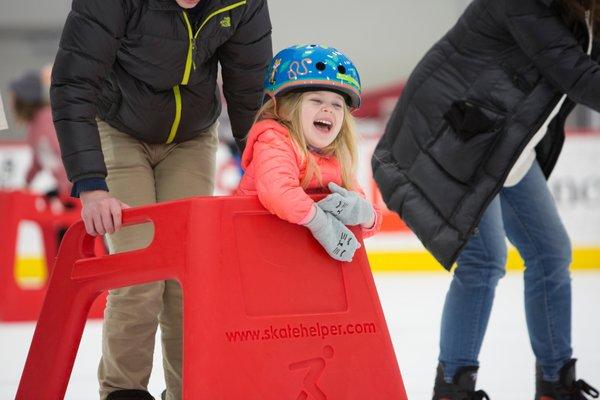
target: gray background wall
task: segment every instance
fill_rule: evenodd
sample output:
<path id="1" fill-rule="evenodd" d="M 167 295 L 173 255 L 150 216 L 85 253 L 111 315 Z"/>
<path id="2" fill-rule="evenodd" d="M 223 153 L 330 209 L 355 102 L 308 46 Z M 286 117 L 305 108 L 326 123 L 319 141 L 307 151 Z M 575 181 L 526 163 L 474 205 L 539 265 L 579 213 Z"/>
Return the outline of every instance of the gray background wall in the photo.
<path id="1" fill-rule="evenodd" d="M 366 89 L 378 87 L 406 78 L 421 56 L 455 21 L 469 0 L 373 0 L 366 2 L 359 0 L 270 0 L 269 4 L 273 26 L 274 51 L 277 51 L 291 44 L 306 43 L 319 43 L 339 48 L 348 54 L 358 66 Z M 53 60 L 58 44 L 61 29 L 71 4 L 70 0 L 0 0 L 0 90 L 5 98 L 7 82 L 26 68 L 37 68 Z M 11 123 L 12 131 L 2 137 L 20 135 L 20 131 Z"/>
<path id="2" fill-rule="evenodd" d="M 269 4 L 273 26 L 274 48 L 278 50 L 291 44 L 312 42 L 321 43 L 340 48 L 351 56 L 359 66 L 363 76 L 364 84 L 368 87 L 382 85 L 406 76 L 427 48 L 452 25 L 468 1 L 464 0 L 374 0 L 367 2 L 355 0 L 270 0 Z M 70 7 L 70 0 L 0 0 L 0 55 L 1 61 L 0 80 L 13 74 L 24 66 L 38 66 L 52 57 L 56 49 L 57 37 Z"/>
<path id="3" fill-rule="evenodd" d="M 427 49 L 451 27 L 470 0 L 370 0 L 268 0 L 273 26 L 274 51 L 277 51 L 291 44 L 306 43 L 318 43 L 336 47 L 348 54 L 358 66 L 365 90 L 382 87 L 406 78 Z M 53 60 L 58 44 L 61 29 L 71 4 L 71 0 L 0 0 L 0 92 L 6 97 L 6 87 L 9 80 L 27 68 L 37 68 Z M 11 123 L 11 130 L 0 138 L 21 135 L 20 129 Z"/>

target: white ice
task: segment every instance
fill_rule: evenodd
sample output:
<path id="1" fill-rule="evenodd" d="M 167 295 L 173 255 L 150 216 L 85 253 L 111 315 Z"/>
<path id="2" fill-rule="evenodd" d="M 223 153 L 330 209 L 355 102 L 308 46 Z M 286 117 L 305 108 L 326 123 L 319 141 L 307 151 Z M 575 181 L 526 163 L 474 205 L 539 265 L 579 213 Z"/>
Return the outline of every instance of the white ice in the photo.
<path id="1" fill-rule="evenodd" d="M 436 363 L 440 315 L 446 290 L 451 276 L 444 273 L 418 274 L 398 273 L 394 274 L 375 274 L 375 280 L 409 398 L 413 400 L 430 399 Z M 511 272 L 500 282 L 486 338 L 480 358 L 479 387 L 487 391 L 493 400 L 532 400 L 534 391 L 534 361 L 527 337 L 523 307 L 523 285 L 521 273 Z M 577 271 L 573 275 L 573 340 L 574 356 L 579 359 L 577 366 L 578 375 L 589 383 L 600 388 L 600 283 L 600 271 L 590 272 Z M 14 324 L 0 323 L 0 399 L 13 399 L 16 391 L 34 328 L 34 323 Z M 82 400 L 97 399 L 96 369 L 100 353 L 101 324 L 97 322 L 88 322 L 69 384 L 65 399 Z M 157 397 L 164 387 L 158 346 L 155 352 L 155 370 L 152 376 L 149 389 Z M 377 393 L 373 393 L 372 399 L 378 399 Z"/>

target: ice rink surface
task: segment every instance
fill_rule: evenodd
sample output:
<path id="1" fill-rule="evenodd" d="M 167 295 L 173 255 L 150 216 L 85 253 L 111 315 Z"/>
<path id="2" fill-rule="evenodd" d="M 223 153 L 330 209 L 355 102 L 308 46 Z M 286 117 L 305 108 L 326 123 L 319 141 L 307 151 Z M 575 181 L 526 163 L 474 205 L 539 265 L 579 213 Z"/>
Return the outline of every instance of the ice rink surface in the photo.
<path id="1" fill-rule="evenodd" d="M 409 398 L 413 400 L 430 399 L 435 369 L 439 334 L 439 325 L 445 292 L 450 282 L 450 275 L 441 272 L 426 274 L 394 273 L 375 275 L 375 280 Z M 493 400 L 532 400 L 534 391 L 534 361 L 527 337 L 523 307 L 523 288 L 522 273 L 512 272 L 500 281 L 490 322 L 480 359 L 479 387 L 487 391 Z M 600 271 L 589 272 L 579 271 L 573 274 L 573 339 L 574 357 L 579 359 L 577 366 L 578 376 L 600 389 Z M 16 391 L 34 328 L 34 323 L 16 324 L 0 324 L 0 399 L 13 399 Z M 80 400 L 97 399 L 96 369 L 100 353 L 101 323 L 89 322 L 86 327 L 65 399 Z M 150 391 L 157 397 L 164 387 L 159 347 L 155 353 L 155 369 L 150 382 Z M 378 399 L 378 393 L 373 393 L 372 400 Z"/>

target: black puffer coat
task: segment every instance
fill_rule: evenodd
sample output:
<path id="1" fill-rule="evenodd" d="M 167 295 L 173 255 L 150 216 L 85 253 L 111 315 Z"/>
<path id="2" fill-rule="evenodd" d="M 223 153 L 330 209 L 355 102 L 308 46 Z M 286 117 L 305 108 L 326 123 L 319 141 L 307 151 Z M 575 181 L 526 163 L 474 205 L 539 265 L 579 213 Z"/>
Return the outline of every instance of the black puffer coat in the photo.
<path id="1" fill-rule="evenodd" d="M 204 14 L 196 26 L 174 0 L 74 0 L 64 28 L 53 71 L 51 97 L 54 119 L 60 143 L 64 165 L 71 181 L 92 177 L 106 177 L 106 172 L 95 117 L 99 117 L 118 129 L 148 143 L 165 143 L 186 141 L 203 132 L 216 121 L 221 109 L 217 85 L 217 64 L 221 64 L 224 90 L 233 132 L 239 144 L 246 134 L 261 103 L 263 72 L 272 56 L 271 27 L 266 0 L 205 0 Z"/>
<path id="2" fill-rule="evenodd" d="M 568 30 L 552 0 L 474 0 L 455 25 L 425 56 L 412 73 L 373 156 L 372 162 L 374 177 L 389 208 L 398 213 L 440 263 L 449 269 L 468 240 L 488 205 L 496 195 L 524 147 L 549 115 L 564 93 L 569 95 L 558 115 L 551 121 L 547 134 L 536 148 L 537 158 L 546 176 L 553 170 L 564 140 L 564 122 L 576 101 L 600 111 L 600 67 L 597 61 L 599 48 L 595 46 L 591 58 L 585 54 L 588 38 L 585 24 Z"/>

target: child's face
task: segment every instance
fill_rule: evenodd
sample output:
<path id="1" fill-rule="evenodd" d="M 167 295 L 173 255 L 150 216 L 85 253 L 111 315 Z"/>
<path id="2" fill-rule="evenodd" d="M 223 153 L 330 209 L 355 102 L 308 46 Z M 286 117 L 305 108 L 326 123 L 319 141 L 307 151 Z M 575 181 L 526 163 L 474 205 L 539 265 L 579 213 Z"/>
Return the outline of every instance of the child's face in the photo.
<path id="1" fill-rule="evenodd" d="M 303 94 L 301 104 L 301 121 L 303 134 L 308 144 L 311 146 L 321 149 L 326 147 L 333 142 L 339 133 L 341 128 L 344 116 L 344 98 L 339 94 L 329 91 L 312 91 Z"/>

